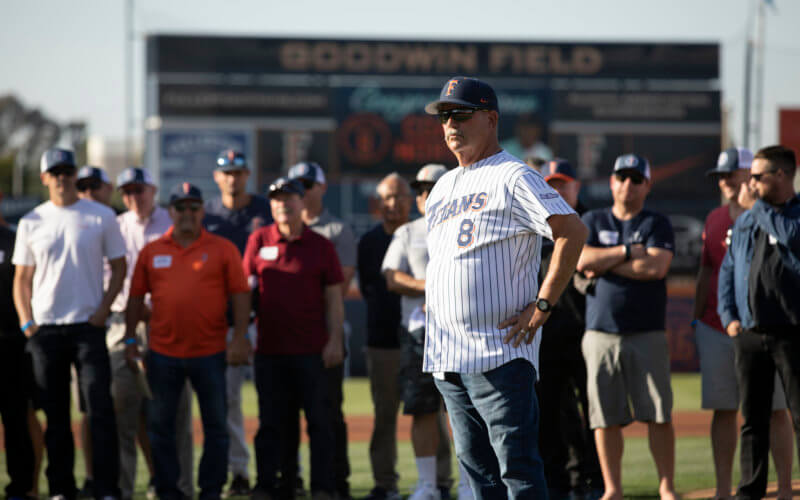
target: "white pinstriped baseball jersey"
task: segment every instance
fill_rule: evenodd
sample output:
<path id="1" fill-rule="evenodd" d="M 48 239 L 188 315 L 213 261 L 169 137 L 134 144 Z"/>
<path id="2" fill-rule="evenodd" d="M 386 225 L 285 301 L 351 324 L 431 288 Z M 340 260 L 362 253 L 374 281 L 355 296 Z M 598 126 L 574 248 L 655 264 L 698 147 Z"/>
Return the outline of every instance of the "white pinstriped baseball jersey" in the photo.
<path id="1" fill-rule="evenodd" d="M 538 369 L 538 352 L 541 335 L 538 331 L 533 343 L 515 348 L 502 342 L 507 329 L 499 330 L 496 325 L 522 310 L 537 297 L 542 236 L 553 238 L 547 219 L 552 214 L 573 214 L 573 210 L 544 180 L 538 173 L 510 154 L 502 151 L 466 167 L 458 167 L 445 174 L 436 184 L 426 201 L 427 240 L 430 259 L 426 279 L 426 339 L 423 372 L 479 373 L 488 371 L 517 358 L 526 358 Z"/>

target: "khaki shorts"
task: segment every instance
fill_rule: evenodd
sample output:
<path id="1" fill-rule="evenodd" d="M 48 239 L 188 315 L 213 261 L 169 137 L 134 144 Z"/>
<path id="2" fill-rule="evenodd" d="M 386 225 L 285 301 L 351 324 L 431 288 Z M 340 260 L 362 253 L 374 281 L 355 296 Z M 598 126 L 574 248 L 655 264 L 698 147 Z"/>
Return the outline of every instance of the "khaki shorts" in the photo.
<path id="1" fill-rule="evenodd" d="M 587 389 L 589 404 L 589 418 L 591 428 L 604 428 L 618 425 L 625 426 L 634 420 L 645 422 L 670 423 L 673 400 L 670 377 L 669 353 L 665 332 L 657 331 L 624 335 L 587 330 L 581 342 L 587 370 Z"/>
<path id="2" fill-rule="evenodd" d="M 738 385 L 735 366 L 735 355 L 733 339 L 726 334 L 718 331 L 699 320 L 695 329 L 695 336 L 700 362 L 702 385 L 702 408 L 713 410 L 738 410 L 740 402 Z M 786 409 L 787 405 L 782 383 L 776 371 L 772 407 L 773 411 Z"/>

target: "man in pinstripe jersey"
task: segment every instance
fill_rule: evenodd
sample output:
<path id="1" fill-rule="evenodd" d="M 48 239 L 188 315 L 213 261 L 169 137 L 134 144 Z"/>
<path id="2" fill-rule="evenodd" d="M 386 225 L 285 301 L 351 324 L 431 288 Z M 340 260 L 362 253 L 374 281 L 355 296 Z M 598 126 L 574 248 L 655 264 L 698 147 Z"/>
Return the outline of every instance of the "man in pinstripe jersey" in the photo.
<path id="1" fill-rule="evenodd" d="M 538 450 L 538 404 L 534 389 L 538 367 L 539 328 L 547 320 L 551 304 L 556 302 L 571 278 L 588 231 L 573 210 L 533 169 L 500 148 L 497 136 L 499 113 L 496 95 L 489 85 L 475 78 L 454 77 L 445 84 L 438 100 L 426 105 L 426 111 L 439 117 L 447 146 L 457 158 L 459 166 L 439 179 L 425 204 L 430 258 L 426 284 L 426 341 L 423 371 L 432 373 L 448 408 L 458 460 L 467 473 L 476 499 L 548 498 L 542 463 Z M 552 263 L 540 286 L 538 279 L 542 236 L 555 240 Z"/>

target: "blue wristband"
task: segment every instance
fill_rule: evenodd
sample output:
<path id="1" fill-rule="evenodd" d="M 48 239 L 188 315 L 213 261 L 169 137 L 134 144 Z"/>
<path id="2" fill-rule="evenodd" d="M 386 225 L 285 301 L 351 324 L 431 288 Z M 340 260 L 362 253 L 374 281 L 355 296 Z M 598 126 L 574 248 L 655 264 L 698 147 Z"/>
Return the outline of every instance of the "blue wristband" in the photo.
<path id="1" fill-rule="evenodd" d="M 21 326 L 21 332 L 23 332 L 23 333 L 34 324 L 34 320 L 30 320 L 25 323 L 25 324 Z"/>
<path id="2" fill-rule="evenodd" d="M 697 324 L 699 320 L 698 319 L 694 319 L 690 324 L 692 327 L 696 327 Z"/>
<path id="3" fill-rule="evenodd" d="M 137 342 L 136 338 L 127 338 L 122 342 L 126 345 L 133 345 L 137 344 Z"/>

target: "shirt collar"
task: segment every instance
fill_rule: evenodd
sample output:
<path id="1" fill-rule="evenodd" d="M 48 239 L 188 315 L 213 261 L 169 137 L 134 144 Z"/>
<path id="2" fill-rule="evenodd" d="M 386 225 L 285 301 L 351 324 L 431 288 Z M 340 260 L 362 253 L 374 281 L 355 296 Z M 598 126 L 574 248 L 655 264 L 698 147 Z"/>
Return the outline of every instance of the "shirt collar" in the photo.
<path id="1" fill-rule="evenodd" d="M 272 241 L 280 242 L 280 241 L 288 243 L 300 242 L 307 237 L 310 230 L 304 223 L 303 228 L 300 235 L 297 239 L 293 240 L 289 240 L 280 233 L 277 226 L 277 223 L 274 223 L 269 226 L 267 230 L 270 232 L 270 236 Z"/>

